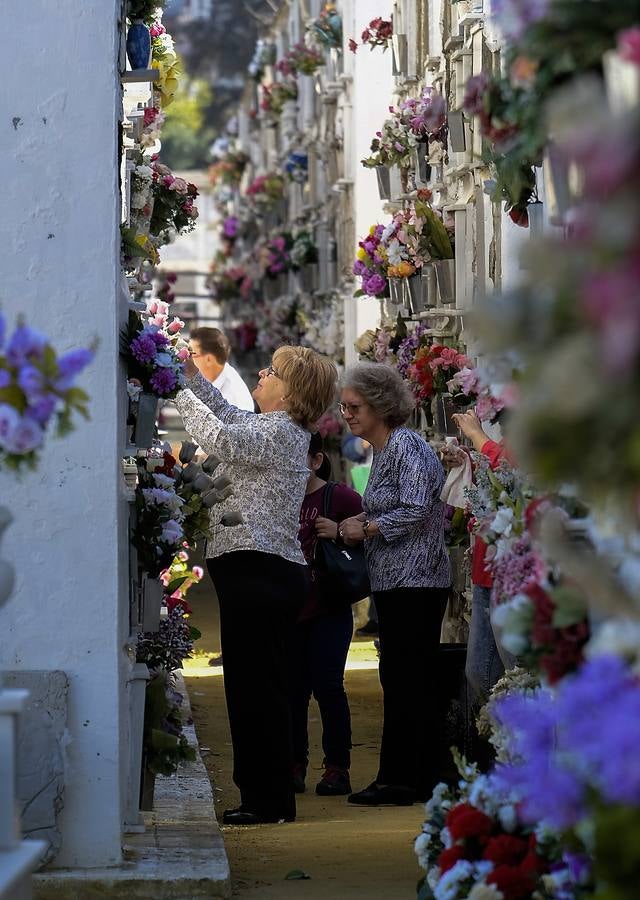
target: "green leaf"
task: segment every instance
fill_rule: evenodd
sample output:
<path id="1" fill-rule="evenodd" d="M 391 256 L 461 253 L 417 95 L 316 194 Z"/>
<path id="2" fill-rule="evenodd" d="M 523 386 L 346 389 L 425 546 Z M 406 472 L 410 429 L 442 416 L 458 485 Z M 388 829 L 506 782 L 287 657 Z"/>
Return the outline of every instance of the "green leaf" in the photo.
<path id="1" fill-rule="evenodd" d="M 558 628 L 563 628 L 568 627 L 584 620 L 587 612 L 587 608 L 585 598 L 574 589 L 567 587 L 559 587 L 550 592 L 556 606 L 552 620 L 553 627 Z"/>

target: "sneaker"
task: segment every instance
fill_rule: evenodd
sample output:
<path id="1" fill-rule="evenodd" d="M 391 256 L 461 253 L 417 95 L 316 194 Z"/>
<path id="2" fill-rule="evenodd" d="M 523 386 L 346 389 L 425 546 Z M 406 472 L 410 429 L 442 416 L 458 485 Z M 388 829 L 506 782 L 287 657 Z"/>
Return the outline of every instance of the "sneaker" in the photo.
<path id="1" fill-rule="evenodd" d="M 304 793 L 306 788 L 305 782 L 306 770 L 306 766 L 303 764 L 297 763 L 294 765 L 293 776 L 294 789 L 295 793 Z"/>
<path id="2" fill-rule="evenodd" d="M 356 635 L 359 636 L 368 637 L 377 636 L 379 632 L 378 622 L 374 621 L 369 621 L 366 625 L 356 630 Z"/>
<path id="3" fill-rule="evenodd" d="M 351 786 L 349 776 L 349 770 L 341 767 L 326 764 L 321 780 L 316 786 L 315 790 L 317 795 L 324 796 L 339 796 L 351 794 Z"/>

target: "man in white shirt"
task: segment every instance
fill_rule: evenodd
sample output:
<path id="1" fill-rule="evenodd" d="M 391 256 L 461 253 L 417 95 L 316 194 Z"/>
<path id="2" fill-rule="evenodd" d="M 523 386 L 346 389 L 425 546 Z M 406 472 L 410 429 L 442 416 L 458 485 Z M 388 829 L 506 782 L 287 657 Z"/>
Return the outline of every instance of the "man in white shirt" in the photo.
<path id="1" fill-rule="evenodd" d="M 227 401 L 238 408 L 251 411 L 255 410 L 254 401 L 248 388 L 236 369 L 227 362 L 230 349 L 228 340 L 222 331 L 216 328 L 208 327 L 199 327 L 190 332 L 190 346 L 194 363 L 203 376 L 215 386 Z"/>

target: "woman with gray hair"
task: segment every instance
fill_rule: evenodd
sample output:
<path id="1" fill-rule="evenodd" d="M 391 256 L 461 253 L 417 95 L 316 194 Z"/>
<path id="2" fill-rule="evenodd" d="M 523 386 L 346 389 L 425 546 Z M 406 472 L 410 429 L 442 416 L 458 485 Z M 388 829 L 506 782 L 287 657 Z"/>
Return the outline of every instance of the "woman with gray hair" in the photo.
<path id="1" fill-rule="evenodd" d="M 380 647 L 379 675 L 382 687 L 384 717 L 378 776 L 367 788 L 348 797 L 350 803 L 374 806 L 383 804 L 408 805 L 429 796 L 438 779 L 440 741 L 435 726 L 438 720 L 437 656 L 441 626 L 452 578 L 444 537 L 444 506 L 440 499 L 445 474 L 435 452 L 423 437 L 404 426 L 415 406 L 413 395 L 397 371 L 385 365 L 364 362 L 347 369 L 342 381 L 340 409 L 352 433 L 372 443 L 374 453 L 370 477 L 363 498 L 364 513 L 339 523 L 339 535 L 349 545 L 364 541 L 373 595 L 378 612 Z"/>

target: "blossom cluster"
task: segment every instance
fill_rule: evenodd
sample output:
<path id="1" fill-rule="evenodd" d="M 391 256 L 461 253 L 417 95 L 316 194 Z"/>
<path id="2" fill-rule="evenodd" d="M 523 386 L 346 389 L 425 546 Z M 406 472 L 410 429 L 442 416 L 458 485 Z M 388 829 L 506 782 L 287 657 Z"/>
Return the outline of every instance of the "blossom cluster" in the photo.
<path id="1" fill-rule="evenodd" d="M 371 51 L 377 47 L 382 47 L 384 52 L 386 50 L 393 34 L 393 24 L 391 20 L 385 20 L 380 17 L 375 17 L 361 33 L 361 39 L 362 45 L 369 45 Z M 349 48 L 353 53 L 357 52 L 358 44 L 352 37 L 349 41 Z"/>
<path id="2" fill-rule="evenodd" d="M 199 193 L 197 188 L 194 184 L 174 175 L 168 167 L 154 160 L 152 164 L 152 189 L 154 202 L 150 224 L 150 234 L 155 235 L 160 235 L 165 232 L 187 233 L 195 229 L 195 222 L 198 216 L 198 209 L 193 202 Z"/>
<path id="3" fill-rule="evenodd" d="M 88 395 L 75 385 L 77 377 L 94 358 L 94 350 L 84 348 L 73 350 L 58 356 L 45 335 L 20 321 L 11 335 L 7 335 L 4 317 L 0 313 L 0 462 L 18 470 L 22 465 L 33 468 L 44 443 L 48 426 L 55 418 L 57 435 L 62 436 L 72 430 L 72 415 L 75 410 L 88 419 L 87 403 Z"/>
<path id="4" fill-rule="evenodd" d="M 247 188 L 246 193 L 247 197 L 260 206 L 269 207 L 281 200 L 284 195 L 285 183 L 283 176 L 279 173 L 272 172 L 264 175 L 257 176 Z"/>
<path id="5" fill-rule="evenodd" d="M 312 75 L 318 68 L 324 64 L 324 56 L 316 50 L 308 46 L 302 42 L 298 42 L 286 53 L 284 57 L 277 62 L 276 68 L 284 77 L 288 77 L 299 74 Z"/>
<path id="6" fill-rule="evenodd" d="M 262 85 L 262 96 L 260 104 L 261 110 L 271 117 L 279 117 L 283 110 L 285 103 L 296 100 L 298 95 L 298 89 L 295 81 L 290 80 L 286 81 L 275 82 L 269 85 Z"/>
<path id="7" fill-rule="evenodd" d="M 178 348 L 177 335 L 183 324 L 178 318 L 167 324 L 168 316 L 164 311 L 169 305 L 157 300 L 148 306 L 150 318 L 145 325 L 139 317 L 132 313 L 127 331 L 123 337 L 123 354 L 127 362 L 128 375 L 129 381 L 140 386 L 145 391 L 165 399 L 174 396 L 184 382 L 184 361 L 189 350 L 184 346 Z"/>

